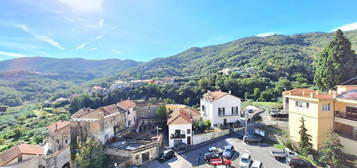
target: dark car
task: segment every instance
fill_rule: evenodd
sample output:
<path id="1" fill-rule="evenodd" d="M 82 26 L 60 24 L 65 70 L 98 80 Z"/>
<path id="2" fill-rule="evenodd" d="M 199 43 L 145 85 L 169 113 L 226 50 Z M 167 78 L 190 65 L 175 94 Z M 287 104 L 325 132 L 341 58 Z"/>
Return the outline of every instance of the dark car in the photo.
<path id="1" fill-rule="evenodd" d="M 224 150 L 222 156 L 227 159 L 231 159 L 233 157 L 234 153 L 235 153 L 234 148 L 232 145 L 228 145 L 224 147 Z"/>
<path id="2" fill-rule="evenodd" d="M 215 152 L 208 152 L 204 154 L 203 158 L 205 162 L 209 163 L 211 159 L 213 159 L 220 158 L 220 154 Z"/>
<path id="3" fill-rule="evenodd" d="M 258 136 L 252 135 L 246 135 L 243 137 L 243 141 L 246 143 L 261 143 L 262 142 L 262 138 Z"/>
<path id="4" fill-rule="evenodd" d="M 173 149 L 176 151 L 188 150 L 186 149 L 188 149 L 188 145 L 184 143 L 177 143 L 179 144 L 175 144 Z"/>
<path id="5" fill-rule="evenodd" d="M 160 154 L 158 159 L 161 161 L 165 161 L 170 159 L 175 156 L 175 154 L 173 150 L 169 149 L 167 150 L 166 150 L 162 153 Z"/>
<path id="6" fill-rule="evenodd" d="M 315 168 L 315 166 L 314 166 L 309 162 L 305 160 L 298 158 L 294 159 L 289 159 L 287 162 L 288 165 L 293 168 Z"/>

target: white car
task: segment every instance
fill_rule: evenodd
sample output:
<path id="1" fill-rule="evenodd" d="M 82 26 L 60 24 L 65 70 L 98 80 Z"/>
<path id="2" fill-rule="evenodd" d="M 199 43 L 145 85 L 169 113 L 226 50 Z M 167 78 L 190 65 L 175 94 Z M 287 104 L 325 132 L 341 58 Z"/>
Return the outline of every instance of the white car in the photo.
<path id="1" fill-rule="evenodd" d="M 258 161 L 254 161 L 251 166 L 251 168 L 263 168 L 263 166 L 262 162 Z"/>
<path id="2" fill-rule="evenodd" d="M 245 154 L 242 155 L 240 159 L 239 164 L 241 168 L 248 168 L 250 167 L 250 163 L 252 162 L 250 154 L 245 153 Z"/>

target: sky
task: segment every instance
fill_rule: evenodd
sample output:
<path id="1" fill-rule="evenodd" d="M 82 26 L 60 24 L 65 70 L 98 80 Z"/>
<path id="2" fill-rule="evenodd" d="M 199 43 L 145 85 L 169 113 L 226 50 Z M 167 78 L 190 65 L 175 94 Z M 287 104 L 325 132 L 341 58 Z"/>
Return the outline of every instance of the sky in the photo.
<path id="1" fill-rule="evenodd" d="M 192 47 L 201 47 L 223 43 L 249 36 L 267 36 L 275 34 L 293 35 L 298 33 L 317 32 L 330 32 L 339 28 L 346 31 L 357 29 L 357 0 L 268 0 L 184 0 L 38 0 L 34 1 L 24 0 L 0 0 L 0 60 L 22 57 L 41 56 L 45 57 L 60 58 L 108 59 L 113 58 L 122 59 L 130 59 L 138 61 L 148 61 L 155 58 L 172 56 Z"/>

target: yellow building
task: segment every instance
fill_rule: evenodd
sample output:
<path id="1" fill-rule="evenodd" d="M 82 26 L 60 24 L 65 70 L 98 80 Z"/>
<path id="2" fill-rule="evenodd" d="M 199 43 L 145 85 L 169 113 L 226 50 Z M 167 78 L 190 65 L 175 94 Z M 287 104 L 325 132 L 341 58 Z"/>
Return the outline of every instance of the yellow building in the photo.
<path id="1" fill-rule="evenodd" d="M 337 91 L 321 92 L 306 88 L 294 89 L 283 93 L 284 108 L 289 114 L 289 135 L 291 140 L 298 142 L 300 138 L 299 133 L 302 117 L 305 121 L 305 126 L 312 137 L 313 148 L 316 150 L 320 149 L 328 139 L 330 130 L 334 130 L 338 134 L 342 145 L 344 145 L 344 152 L 357 155 L 357 144 L 357 85 L 344 85 L 342 86 L 337 86 Z"/>

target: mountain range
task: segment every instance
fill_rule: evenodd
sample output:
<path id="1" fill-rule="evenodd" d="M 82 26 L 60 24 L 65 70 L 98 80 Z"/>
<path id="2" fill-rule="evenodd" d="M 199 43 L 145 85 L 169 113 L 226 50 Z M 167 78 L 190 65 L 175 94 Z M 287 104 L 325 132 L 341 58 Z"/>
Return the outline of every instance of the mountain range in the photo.
<path id="1" fill-rule="evenodd" d="M 6 95 L 19 95 L 15 98 L 24 102 L 37 95 L 41 94 L 44 99 L 59 90 L 65 90 L 83 83 L 100 78 L 104 78 L 109 82 L 116 79 L 144 79 L 179 76 L 179 77 L 190 76 L 205 76 L 216 72 L 224 68 L 238 67 L 243 68 L 254 67 L 258 73 L 264 73 L 273 76 L 279 77 L 302 76 L 307 80 L 312 81 L 313 75 L 313 70 L 312 65 L 314 56 L 321 52 L 331 39 L 334 33 L 303 33 L 305 34 L 287 35 L 276 35 L 264 37 L 257 37 L 255 36 L 243 38 L 223 44 L 215 45 L 204 47 L 193 47 L 178 54 L 163 58 L 157 58 L 147 62 L 139 62 L 131 60 L 105 59 L 107 60 L 87 60 L 79 58 L 64 59 L 60 59 L 41 57 L 33 57 L 19 58 L 2 61 L 0 61 L 0 96 L 0 104 L 17 105 L 22 103 L 9 103 Z M 357 50 L 357 30 L 345 32 L 345 36 L 351 41 L 353 49 Z M 42 89 L 49 87 L 48 84 L 52 84 L 51 89 Z M 3 102 L 7 99 L 7 103 Z"/>

